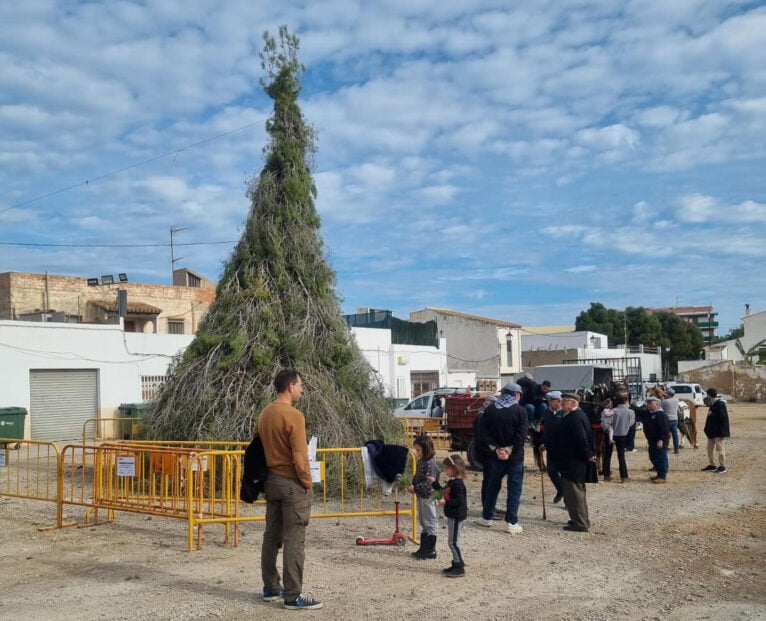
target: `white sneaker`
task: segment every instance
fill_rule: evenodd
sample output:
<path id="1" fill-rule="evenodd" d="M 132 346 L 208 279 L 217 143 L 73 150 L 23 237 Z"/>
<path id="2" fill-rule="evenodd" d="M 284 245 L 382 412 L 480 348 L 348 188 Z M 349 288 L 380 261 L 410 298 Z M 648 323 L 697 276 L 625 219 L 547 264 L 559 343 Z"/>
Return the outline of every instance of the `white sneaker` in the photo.
<path id="1" fill-rule="evenodd" d="M 507 522 L 505 532 L 511 534 L 518 534 L 522 532 L 524 528 L 520 524 L 516 523 L 515 524 Z"/>
<path id="2" fill-rule="evenodd" d="M 479 519 L 474 520 L 474 523 L 480 526 L 488 528 L 492 526 L 494 521 L 490 520 L 486 520 L 482 518 L 477 518 Z"/>

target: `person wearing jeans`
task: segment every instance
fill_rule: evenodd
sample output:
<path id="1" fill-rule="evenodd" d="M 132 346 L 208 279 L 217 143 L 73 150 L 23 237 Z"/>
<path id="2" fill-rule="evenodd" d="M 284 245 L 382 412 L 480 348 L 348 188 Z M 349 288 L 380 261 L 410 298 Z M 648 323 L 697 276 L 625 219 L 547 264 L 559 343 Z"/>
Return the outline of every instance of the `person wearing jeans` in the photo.
<path id="1" fill-rule="evenodd" d="M 643 423 L 643 429 L 647 440 L 650 460 L 655 469 L 657 474 L 651 478 L 654 483 L 666 483 L 668 468 L 668 458 L 665 446 L 669 432 L 667 417 L 661 407 L 661 402 L 659 398 L 652 396 L 646 399 L 645 403 L 647 410 Z"/>
<path id="2" fill-rule="evenodd" d="M 661 406 L 668 419 L 668 423 L 673 442 L 674 453 L 678 455 L 680 445 L 679 441 L 678 424 L 678 415 L 679 401 L 673 390 L 669 388 L 665 391 L 666 397 L 661 402 Z M 669 449 L 669 444 L 665 449 Z"/>
<path id="3" fill-rule="evenodd" d="M 486 487 L 481 518 L 475 522 L 483 527 L 491 527 L 496 504 L 503 478 L 508 477 L 507 487 L 508 491 L 505 516 L 506 532 L 514 534 L 520 533 L 524 530 L 518 522 L 518 510 L 523 483 L 524 471 L 524 449 L 527 432 L 527 410 L 517 402 L 523 391 L 518 384 L 511 382 L 504 386 L 497 401 L 486 408 L 479 425 L 480 443 L 492 451 L 484 465 Z"/>
<path id="4" fill-rule="evenodd" d="M 635 425 L 635 415 L 633 411 L 627 407 L 627 396 L 619 393 L 615 398 L 615 409 L 613 421 L 614 440 L 614 444 L 617 454 L 621 483 L 626 483 L 629 477 L 625 455 L 627 448 L 628 433 L 630 428 Z"/>

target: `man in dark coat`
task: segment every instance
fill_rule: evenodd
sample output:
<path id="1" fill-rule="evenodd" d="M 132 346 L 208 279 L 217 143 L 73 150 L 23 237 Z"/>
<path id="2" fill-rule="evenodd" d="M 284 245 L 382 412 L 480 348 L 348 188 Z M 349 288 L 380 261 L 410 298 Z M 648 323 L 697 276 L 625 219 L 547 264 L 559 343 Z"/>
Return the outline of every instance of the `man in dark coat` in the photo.
<path id="1" fill-rule="evenodd" d="M 547 393 L 547 401 L 548 405 L 547 410 L 543 416 L 541 423 L 541 443 L 539 447 L 541 454 L 545 453 L 549 445 L 555 444 L 557 429 L 563 418 L 563 412 L 561 409 L 561 392 L 557 391 L 551 391 Z M 561 483 L 561 474 L 554 466 L 550 458 L 546 462 L 546 470 L 548 475 L 556 490 L 556 494 L 553 500 L 554 503 L 558 503 L 563 499 L 563 495 Z M 552 452 L 556 452 L 555 445 Z"/>
<path id="2" fill-rule="evenodd" d="M 563 530 L 578 532 L 588 532 L 591 525 L 588 512 L 586 492 L 586 478 L 588 462 L 596 462 L 593 449 L 593 436 L 592 429 L 586 414 L 579 407 L 579 397 L 574 394 L 565 394 L 562 400 L 562 418 L 560 423 L 556 425 L 552 434 L 547 434 L 547 442 L 546 446 L 549 457 L 549 461 L 556 470 L 561 473 L 561 485 L 565 503 L 570 517 L 569 523 Z"/>
<path id="3" fill-rule="evenodd" d="M 661 399 L 651 396 L 645 400 L 646 412 L 643 418 L 643 429 L 648 445 L 649 458 L 657 474 L 650 478 L 655 483 L 666 483 L 668 470 L 668 458 L 665 448 L 669 432 L 669 425 L 667 417 L 661 406 Z"/>
<path id="4" fill-rule="evenodd" d="M 729 420 L 727 407 L 724 400 L 718 396 L 716 389 L 712 388 L 706 390 L 710 405 L 704 428 L 704 432 L 708 439 L 707 446 L 709 465 L 701 470 L 706 471 L 713 471 L 719 474 L 724 474 L 727 470 L 725 464 L 725 455 L 723 443 L 723 438 L 730 437 Z M 715 467 L 714 455 L 714 451 L 717 451 L 718 455 L 719 466 Z"/>
<path id="5" fill-rule="evenodd" d="M 487 407 L 479 423 L 480 442 L 492 452 L 484 465 L 486 485 L 482 516 L 476 523 L 485 527 L 493 526 L 492 518 L 503 480 L 507 477 L 507 499 L 505 517 L 507 534 L 519 534 L 524 530 L 518 522 L 518 509 L 523 485 L 524 471 L 524 447 L 527 434 L 527 420 L 526 409 L 518 403 L 522 390 L 517 383 L 508 383 L 503 388 L 499 399 Z"/>

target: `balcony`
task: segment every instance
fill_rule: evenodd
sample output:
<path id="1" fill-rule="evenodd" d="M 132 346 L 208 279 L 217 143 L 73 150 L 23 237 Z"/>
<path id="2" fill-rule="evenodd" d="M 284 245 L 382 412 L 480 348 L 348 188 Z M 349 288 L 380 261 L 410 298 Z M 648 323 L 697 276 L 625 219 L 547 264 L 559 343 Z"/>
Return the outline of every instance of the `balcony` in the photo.
<path id="1" fill-rule="evenodd" d="M 719 326 L 719 322 L 715 321 L 708 321 L 706 322 L 698 322 L 695 324 L 698 328 L 703 329 L 716 328 Z"/>

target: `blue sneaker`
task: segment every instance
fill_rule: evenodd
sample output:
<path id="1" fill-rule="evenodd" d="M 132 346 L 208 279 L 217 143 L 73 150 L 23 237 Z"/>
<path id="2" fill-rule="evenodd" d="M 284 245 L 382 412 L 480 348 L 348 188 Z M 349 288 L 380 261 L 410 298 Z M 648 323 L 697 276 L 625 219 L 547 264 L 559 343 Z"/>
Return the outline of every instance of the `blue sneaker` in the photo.
<path id="1" fill-rule="evenodd" d="M 262 597 L 263 601 L 268 602 L 272 602 L 283 598 L 285 592 L 281 589 L 277 590 L 271 590 L 264 588 L 262 593 Z"/>
<path id="2" fill-rule="evenodd" d="M 323 603 L 310 597 L 300 595 L 295 600 L 289 601 L 284 601 L 283 605 L 284 609 L 295 610 L 307 609 L 306 610 L 322 608 Z"/>

